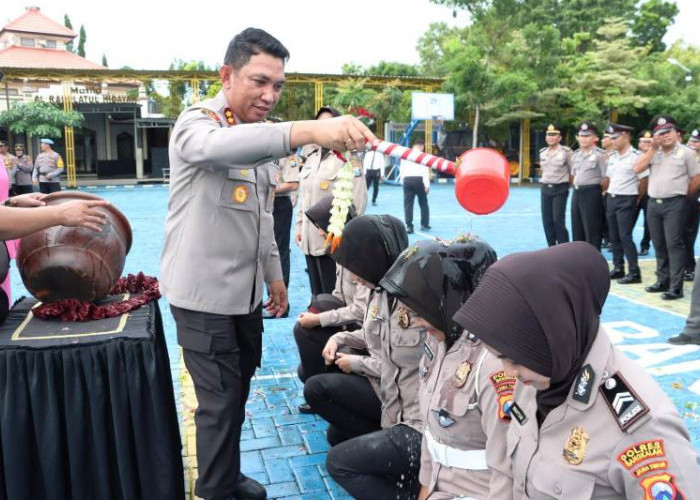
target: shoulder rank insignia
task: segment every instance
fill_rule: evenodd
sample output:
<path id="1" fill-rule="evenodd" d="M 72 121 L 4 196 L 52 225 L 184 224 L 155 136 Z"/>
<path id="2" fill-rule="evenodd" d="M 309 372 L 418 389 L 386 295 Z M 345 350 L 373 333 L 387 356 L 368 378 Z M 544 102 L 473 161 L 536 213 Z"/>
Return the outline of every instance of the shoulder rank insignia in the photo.
<path id="1" fill-rule="evenodd" d="M 471 369 L 471 363 L 467 362 L 463 362 L 458 368 L 455 373 L 453 381 L 454 382 L 454 386 L 460 388 L 464 386 L 470 373 Z"/>
<path id="2" fill-rule="evenodd" d="M 236 123 L 235 115 L 231 109 L 227 107 L 224 111 L 224 115 L 229 126 L 230 125 L 235 125 Z"/>
<path id="3" fill-rule="evenodd" d="M 594 386 L 595 373 L 590 364 L 588 364 L 582 367 L 574 384 L 574 388 L 573 399 L 582 403 L 587 404 L 589 401 L 593 386 Z"/>
<path id="4" fill-rule="evenodd" d="M 649 408 L 629 386 L 620 373 L 615 373 L 613 376 L 606 380 L 604 384 L 600 386 L 600 390 L 603 395 L 621 430 L 625 431 L 643 416 L 649 412 Z"/>
<path id="5" fill-rule="evenodd" d="M 571 430 L 570 435 L 566 442 L 563 452 L 564 459 L 571 465 L 580 465 L 583 461 L 585 457 L 587 444 L 590 439 L 590 437 L 582 427 L 576 427 Z"/>
<path id="6" fill-rule="evenodd" d="M 201 113 L 211 118 L 219 124 L 221 124 L 221 120 L 219 116 L 213 111 L 209 109 L 204 108 L 200 108 Z"/>
<path id="7" fill-rule="evenodd" d="M 397 318 L 399 327 L 405 329 L 410 326 L 410 318 L 408 310 L 404 307 L 400 307 L 397 311 Z"/>
<path id="8" fill-rule="evenodd" d="M 441 427 L 445 428 L 449 427 L 455 423 L 455 420 L 451 418 L 449 412 L 443 409 L 438 410 L 432 410 L 433 415 L 436 419 Z"/>

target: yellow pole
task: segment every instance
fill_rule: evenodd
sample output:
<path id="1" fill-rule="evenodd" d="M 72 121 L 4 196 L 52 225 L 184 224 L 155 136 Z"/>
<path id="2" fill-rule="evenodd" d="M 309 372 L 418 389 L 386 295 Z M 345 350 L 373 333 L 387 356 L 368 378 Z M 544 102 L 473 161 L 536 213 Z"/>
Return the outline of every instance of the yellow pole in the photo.
<path id="1" fill-rule="evenodd" d="M 432 120 L 425 120 L 425 152 L 432 154 L 433 153 L 432 148 L 433 143 L 432 140 L 432 124 L 433 124 Z"/>
<path id="2" fill-rule="evenodd" d="M 315 89 L 315 114 L 324 105 L 323 98 L 323 82 L 317 81 L 314 83 Z"/>
<path id="3" fill-rule="evenodd" d="M 73 127 L 64 127 L 64 134 L 66 154 L 66 169 L 68 185 L 69 187 L 73 188 L 77 187 L 75 157 L 75 150 L 74 131 Z M 71 82 L 67 80 L 63 82 L 63 105 L 64 111 L 72 111 L 73 107 L 72 98 Z"/>
<path id="4" fill-rule="evenodd" d="M 611 114 L 611 122 L 616 123 L 617 123 L 618 119 L 618 113 L 617 109 L 612 109 Z"/>
<path id="5" fill-rule="evenodd" d="M 194 78 L 190 81 L 192 92 L 192 103 L 196 103 L 200 101 L 200 84 L 199 79 L 195 78 Z"/>
<path id="6" fill-rule="evenodd" d="M 376 134 L 375 134 L 379 139 L 383 140 L 384 138 L 384 120 L 380 118 L 377 117 L 376 120 Z"/>
<path id="7" fill-rule="evenodd" d="M 531 167 L 530 156 L 530 119 L 527 118 L 522 121 L 521 132 L 521 156 L 520 160 L 521 164 L 521 179 L 525 177 L 531 177 L 530 172 Z"/>

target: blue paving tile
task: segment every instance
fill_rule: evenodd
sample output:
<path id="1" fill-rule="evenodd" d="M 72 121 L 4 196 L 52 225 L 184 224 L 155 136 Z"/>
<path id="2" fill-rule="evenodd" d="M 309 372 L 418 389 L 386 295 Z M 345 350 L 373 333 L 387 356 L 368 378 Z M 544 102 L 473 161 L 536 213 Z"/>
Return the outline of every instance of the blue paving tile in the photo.
<path id="1" fill-rule="evenodd" d="M 298 426 L 302 433 L 306 432 L 321 431 L 325 432 L 328 428 L 328 424 L 325 420 L 318 419 L 317 420 L 300 424 Z"/>
<path id="2" fill-rule="evenodd" d="M 311 493 L 304 493 L 303 495 L 299 496 L 296 495 L 287 497 L 283 497 L 283 500 L 331 500 L 332 498 L 329 493 L 321 492 L 315 492 Z"/>
<path id="3" fill-rule="evenodd" d="M 296 482 L 294 480 L 289 482 L 271 484 L 266 487 L 268 498 L 274 499 L 277 498 L 282 498 L 295 495 L 299 495 L 300 492 Z"/>
<path id="4" fill-rule="evenodd" d="M 253 431 L 256 438 L 263 438 L 277 436 L 277 428 L 273 421 L 271 417 L 260 417 L 256 415 L 251 421 Z"/>
<path id="5" fill-rule="evenodd" d="M 322 477 L 319 472 L 318 468 L 315 466 L 310 466 L 308 467 L 303 467 L 293 468 L 293 472 L 300 489 L 301 493 L 316 492 L 325 490 L 325 484 Z"/>
<path id="6" fill-rule="evenodd" d="M 330 447 L 327 440 L 325 432 L 317 431 L 312 432 L 304 433 L 303 438 L 308 451 L 311 454 L 326 452 Z"/>
<path id="7" fill-rule="evenodd" d="M 294 414 L 277 416 L 273 416 L 273 421 L 278 425 L 283 425 L 296 424 L 313 421 L 317 418 L 313 415 L 296 413 Z"/>
<path id="8" fill-rule="evenodd" d="M 279 446 L 282 444 L 280 440 L 276 435 L 271 437 L 267 437 L 256 439 L 245 440 L 240 442 L 240 447 L 241 451 L 259 450 L 271 448 Z"/>
<path id="9" fill-rule="evenodd" d="M 285 458 L 296 457 L 306 454 L 306 450 L 304 446 L 286 446 L 277 448 L 264 450 L 261 452 L 263 457 L 266 461 L 270 459 L 281 458 Z"/>
<path id="10" fill-rule="evenodd" d="M 243 441 L 256 438 L 255 437 L 254 432 L 250 429 L 246 430 L 241 431 L 241 441 Z"/>
<path id="11" fill-rule="evenodd" d="M 265 469 L 261 455 L 259 451 L 251 451 L 247 452 L 241 452 L 241 470 L 244 474 L 248 474 L 264 472 Z"/>
<path id="12" fill-rule="evenodd" d="M 279 437 L 283 445 L 287 446 L 290 445 L 303 445 L 304 441 L 300 429 L 296 426 L 291 425 L 289 426 L 282 426 L 278 428 Z"/>
<path id="13" fill-rule="evenodd" d="M 251 473 L 245 474 L 249 477 L 257 481 L 263 485 L 266 485 L 270 483 L 269 477 L 268 476 L 266 472 L 257 472 L 255 473 Z"/>
<path id="14" fill-rule="evenodd" d="M 310 455 L 296 456 L 290 459 L 291 466 L 293 469 L 297 468 L 310 466 L 315 465 L 320 465 L 325 467 L 326 453 L 319 453 Z"/>
<path id="15" fill-rule="evenodd" d="M 295 477 L 289 462 L 287 458 L 279 458 L 275 459 L 265 459 L 265 468 L 271 483 L 280 483 L 294 481 Z"/>

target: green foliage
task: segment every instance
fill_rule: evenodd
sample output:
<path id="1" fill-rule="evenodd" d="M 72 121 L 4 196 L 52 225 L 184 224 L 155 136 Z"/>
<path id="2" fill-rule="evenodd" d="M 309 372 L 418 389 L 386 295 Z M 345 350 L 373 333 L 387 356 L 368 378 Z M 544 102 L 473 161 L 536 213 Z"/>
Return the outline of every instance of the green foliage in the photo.
<path id="1" fill-rule="evenodd" d="M 86 34 L 85 30 L 84 25 L 81 25 L 79 35 L 79 40 L 77 50 L 77 54 L 82 57 L 85 57 L 85 52 Z"/>
<path id="2" fill-rule="evenodd" d="M 14 134 L 25 134 L 36 137 L 61 137 L 64 127 L 80 127 L 84 121 L 83 115 L 75 110 L 67 112 L 51 104 L 39 101 L 25 103 L 20 103 L 9 110 L 0 113 L 0 126 L 6 127 Z"/>
<path id="3" fill-rule="evenodd" d="M 73 28 L 72 24 L 68 15 L 66 13 L 64 16 L 64 24 L 68 29 L 72 30 Z M 73 42 L 72 41 L 66 44 L 66 50 L 72 53 L 74 50 L 73 46 Z"/>
<path id="4" fill-rule="evenodd" d="M 662 40 L 667 31 L 668 27 L 673 23 L 676 16 L 680 11 L 674 1 L 654 0 L 647 0 L 640 8 L 632 24 L 632 31 L 635 37 L 637 45 L 648 46 L 652 52 L 662 52 L 667 48 Z"/>

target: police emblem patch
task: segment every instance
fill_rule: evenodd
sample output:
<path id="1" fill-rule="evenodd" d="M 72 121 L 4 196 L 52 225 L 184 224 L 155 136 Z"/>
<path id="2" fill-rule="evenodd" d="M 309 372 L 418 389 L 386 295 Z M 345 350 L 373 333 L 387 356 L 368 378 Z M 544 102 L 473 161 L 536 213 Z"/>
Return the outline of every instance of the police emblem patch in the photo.
<path id="1" fill-rule="evenodd" d="M 675 485 L 675 477 L 674 475 L 667 473 L 660 474 L 648 477 L 640 481 L 640 484 L 644 490 L 644 500 L 674 500 L 684 498 L 680 493 Z"/>
<path id="2" fill-rule="evenodd" d="M 319 185 L 320 189 L 325 191 L 329 189 L 330 185 L 329 181 L 325 180 L 322 180 Z"/>
<path id="3" fill-rule="evenodd" d="M 243 185 L 238 185 L 233 192 L 232 198 L 234 202 L 239 203 L 244 203 L 248 199 L 249 193 L 248 188 Z"/>
<path id="4" fill-rule="evenodd" d="M 202 114 L 203 114 L 211 118 L 220 124 L 222 122 L 221 121 L 218 115 L 213 111 L 208 109 L 202 108 L 200 110 Z"/>
<path id="5" fill-rule="evenodd" d="M 410 318 L 408 310 L 404 307 L 400 307 L 397 311 L 397 316 L 398 324 L 401 328 L 405 329 L 410 326 Z"/>
<path id="6" fill-rule="evenodd" d="M 469 374 L 471 370 L 471 364 L 468 362 L 463 362 L 458 368 L 455 373 L 453 382 L 456 387 L 460 388 L 464 386 L 468 378 Z"/>
<path id="7" fill-rule="evenodd" d="M 566 442 L 563 452 L 564 459 L 571 465 L 580 465 L 583 461 L 585 457 L 587 444 L 590 439 L 590 437 L 582 427 L 576 427 L 571 430 L 570 435 Z"/>
<path id="8" fill-rule="evenodd" d="M 668 121 L 664 118 L 662 117 L 658 119 L 657 124 L 657 125 L 662 126 L 666 124 L 667 122 Z"/>

